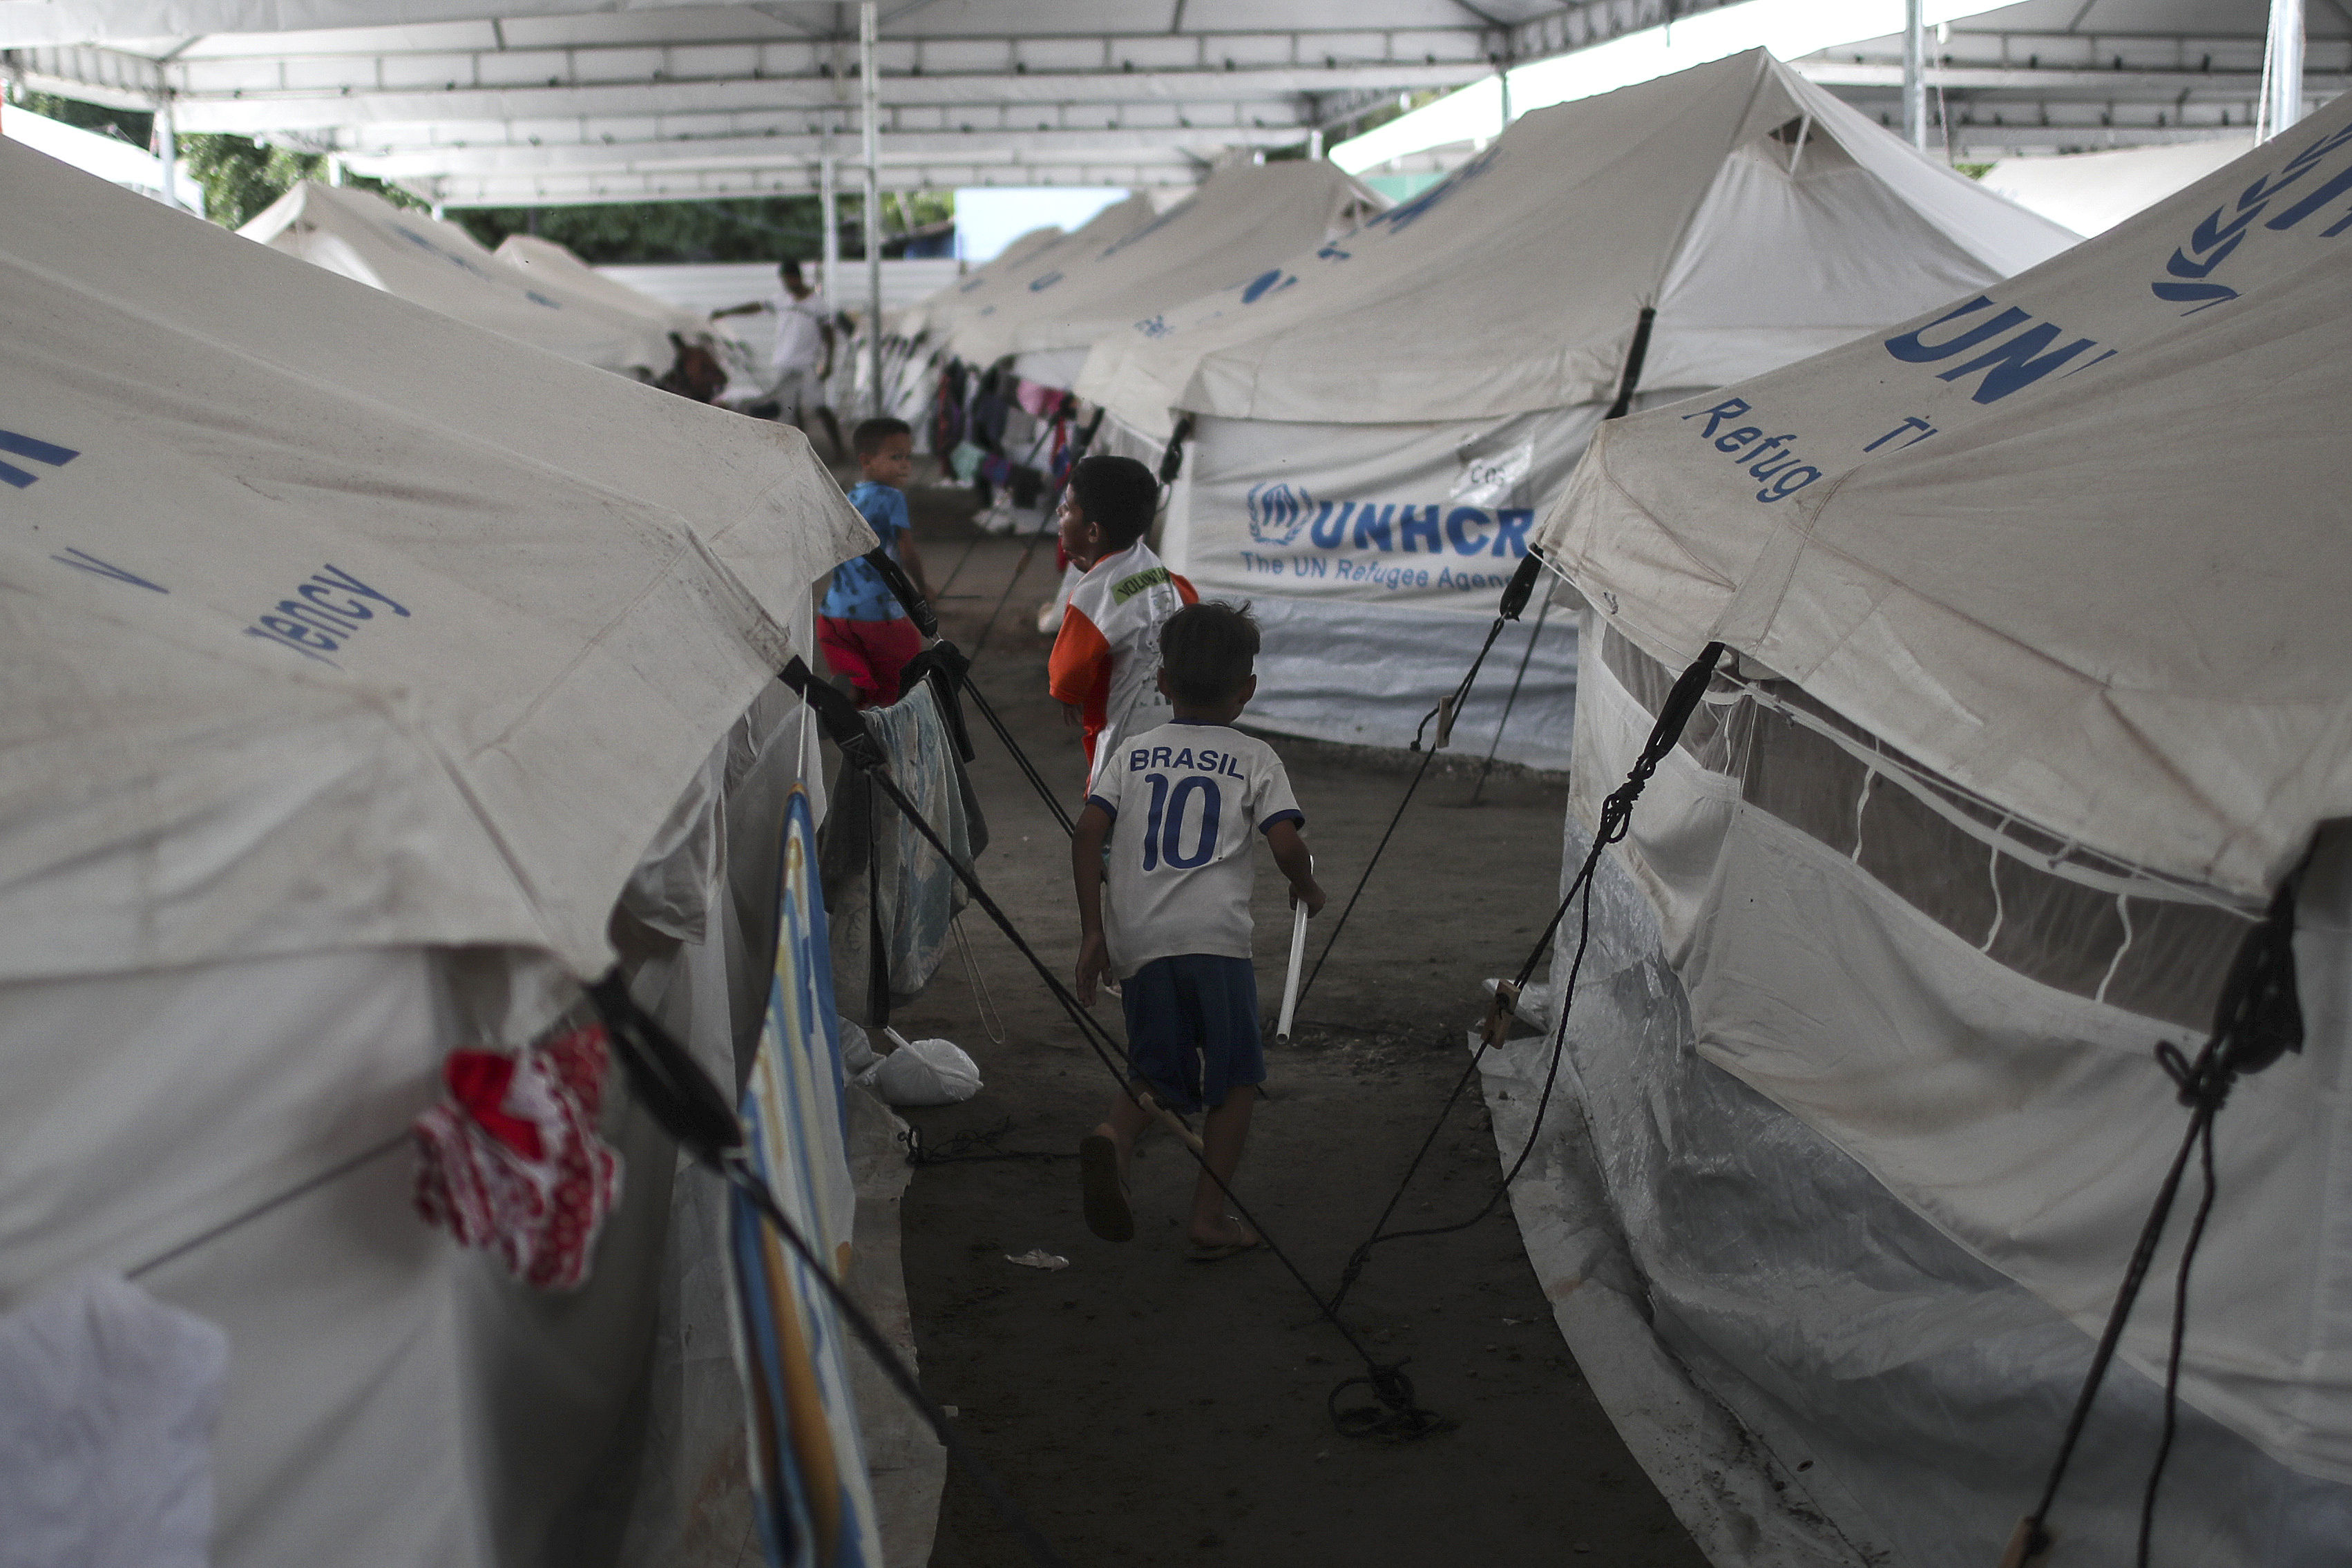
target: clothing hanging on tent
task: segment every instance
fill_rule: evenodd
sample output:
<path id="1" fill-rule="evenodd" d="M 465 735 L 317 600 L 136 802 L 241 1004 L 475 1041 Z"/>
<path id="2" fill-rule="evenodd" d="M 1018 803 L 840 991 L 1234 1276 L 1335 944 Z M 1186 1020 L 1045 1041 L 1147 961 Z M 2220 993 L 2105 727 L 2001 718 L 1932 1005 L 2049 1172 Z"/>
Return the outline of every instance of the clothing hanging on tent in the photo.
<path id="1" fill-rule="evenodd" d="M 834 936 L 834 975 L 848 1016 L 869 1026 L 887 1022 L 887 1006 L 911 1001 L 924 990 L 946 952 L 952 916 L 964 906 L 964 895 L 945 862 L 887 801 L 879 799 L 862 773 L 851 773 L 841 782 L 823 832 L 822 871 Z M 866 710 L 870 729 L 889 760 L 891 773 L 968 865 L 986 847 L 988 830 L 952 731 L 941 710 L 934 681 L 923 680 L 892 707 Z"/>
<path id="2" fill-rule="evenodd" d="M 845 1336 L 808 1264 L 781 1242 L 748 1199 L 730 1188 L 728 1256 L 736 1317 L 736 1354 L 746 1401 L 746 1428 L 761 1538 L 770 1568 L 879 1568 L 881 1558 Z M 847 1278 L 856 1197 L 847 1160 L 844 1077 L 832 988 L 826 912 L 815 872 L 816 836 L 805 795 L 796 790 L 787 802 L 774 973 L 766 1024 L 740 1107 L 749 1159 L 793 1225 L 833 1266 L 836 1279 Z"/>

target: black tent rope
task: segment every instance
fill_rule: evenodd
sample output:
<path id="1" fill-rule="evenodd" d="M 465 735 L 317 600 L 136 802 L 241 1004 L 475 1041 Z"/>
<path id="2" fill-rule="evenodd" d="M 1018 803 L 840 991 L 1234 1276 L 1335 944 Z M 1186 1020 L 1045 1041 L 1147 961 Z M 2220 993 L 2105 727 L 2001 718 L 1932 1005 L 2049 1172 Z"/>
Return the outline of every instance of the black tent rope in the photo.
<path id="1" fill-rule="evenodd" d="M 976 659 L 984 649 L 1017 584 L 1024 574 L 1040 543 L 1053 530 L 1042 528 L 1032 534 L 1013 572 L 974 645 L 971 657 Z M 1060 481 L 1047 494 L 1046 514 L 1050 521 L 1057 510 L 1060 497 L 1067 484 L 1068 475 L 1089 450 L 1108 411 L 1099 407 L 1091 420 L 1083 428 L 1070 448 L 1068 465 Z"/>
<path id="2" fill-rule="evenodd" d="M 1551 604 L 1551 598 L 1548 594 L 1538 606 L 1537 616 L 1517 667 L 1495 732 L 1468 799 L 1470 805 L 1477 805 L 1496 761 L 1508 721 L 1518 700 Z"/>
<path id="3" fill-rule="evenodd" d="M 887 762 L 849 700 L 812 675 L 797 657 L 779 676 L 809 701 L 846 764 L 866 773 L 942 859 L 967 891 L 1039 976 L 1119 1090 L 1141 1110 L 1143 1103 L 1119 1062 L 1126 1050 L 1059 980 L 965 862 L 960 859 L 889 774 Z M 1250 1226 L 1365 1367 L 1364 1373 L 1337 1384 L 1326 1404 L 1337 1429 L 1346 1436 L 1413 1438 L 1444 1429 L 1450 1424 L 1419 1406 L 1402 1363 L 1381 1363 L 1317 1289 L 1268 1229 L 1198 1152 L 1186 1144 L 1187 1152 L 1215 1186 L 1234 1214 Z M 1377 1405 L 1342 1409 L 1340 1397 L 1352 1388 L 1367 1389 Z"/>
<path id="4" fill-rule="evenodd" d="M 1347 925 L 1348 921 L 1436 754 L 1435 743 L 1424 750 L 1422 742 L 1431 722 L 1449 708 L 1458 714 L 1493 647 L 1506 626 L 1521 616 L 1542 570 L 1540 552 L 1530 550 L 1504 590 L 1496 616 L 1475 658 L 1451 694 L 1422 717 L 1410 747 L 1423 755 L 1381 837 L 1361 872 L 1312 968 L 1299 987 L 1298 1001 L 1302 1005 Z"/>
<path id="5" fill-rule="evenodd" d="M 972 678 L 972 660 L 942 636 L 935 610 L 917 591 L 900 563 L 878 549 L 865 558 L 882 578 L 920 634 L 934 640 L 930 652 L 940 656 L 943 676 L 951 681 L 951 692 L 968 696 L 1006 748 L 1014 762 L 1066 835 L 1075 835 L 1075 823 L 1070 814 Z"/>
<path id="6" fill-rule="evenodd" d="M 2020 1523 L 2003 1560 L 2006 1568 L 2039 1563 L 2053 1543 L 2048 1519 L 2132 1310 L 2144 1286 L 2191 1154 L 2200 1154 L 2204 1189 L 2178 1266 L 2161 1435 L 2142 1500 L 2136 1562 L 2144 1568 L 2149 1562 L 2155 1507 L 2176 1429 L 2179 1379 L 2185 1345 L 2187 1295 L 2191 1268 L 2217 1194 L 2212 1124 L 2239 1078 L 2265 1069 L 2289 1050 L 2300 1051 L 2305 1036 L 2292 947 L 2295 900 L 2303 873 L 2301 866 L 2282 883 L 2262 921 L 2247 932 L 2223 986 L 2210 1037 L 2193 1060 L 2168 1041 L 2155 1048 L 2158 1061 L 2178 1087 L 2179 1101 L 2191 1111 L 2187 1129 L 2142 1227 L 2036 1506 Z"/>
<path id="7" fill-rule="evenodd" d="M 924 1419 L 953 1461 L 962 1468 L 1017 1536 L 1031 1560 L 1042 1568 L 1067 1568 L 1067 1564 L 988 1467 L 973 1453 L 877 1325 L 835 1279 L 828 1264 L 785 1214 L 748 1155 L 740 1123 L 709 1075 L 635 1001 L 615 970 L 587 988 L 636 1099 L 688 1155 L 741 1194 L 800 1259 L 890 1382 Z"/>
<path id="8" fill-rule="evenodd" d="M 1618 395 L 1603 417 L 1604 422 L 1622 417 L 1631 410 L 1645 362 L 1655 316 L 1655 307 L 1644 305 L 1640 311 L 1622 370 Z M 1550 602 L 1549 595 L 1538 608 L 1538 618 L 1517 667 L 1491 745 L 1469 797 L 1469 804 L 1477 804 L 1491 771 L 1507 725 L 1519 698 Z"/>
<path id="9" fill-rule="evenodd" d="M 1709 643 L 1697 659 L 1681 673 L 1662 706 L 1650 734 L 1623 783 L 1603 801 L 1591 847 L 1556 910 L 1532 947 L 1509 989 L 1497 993 L 1496 1008 L 1512 1015 L 1514 999 L 1533 973 L 1572 904 L 1581 901 L 1578 942 L 1565 978 L 1555 988 L 1546 1075 L 1526 1142 L 1498 1184 L 1474 1215 L 1455 1224 L 1391 1232 L 1386 1228 L 1457 1101 L 1476 1074 L 1498 1031 L 1489 1031 L 1449 1094 L 1370 1233 L 1349 1257 L 1333 1298 L 1335 1307 L 1346 1300 L 1377 1247 L 1390 1241 L 1449 1234 L 1467 1228 L 1486 1217 L 1509 1191 L 1533 1153 L 1557 1083 L 1572 997 L 1589 945 L 1591 883 L 1604 850 L 1629 832 L 1632 811 L 1657 767 L 1674 748 L 1707 688 L 1724 649 L 1720 643 Z"/>

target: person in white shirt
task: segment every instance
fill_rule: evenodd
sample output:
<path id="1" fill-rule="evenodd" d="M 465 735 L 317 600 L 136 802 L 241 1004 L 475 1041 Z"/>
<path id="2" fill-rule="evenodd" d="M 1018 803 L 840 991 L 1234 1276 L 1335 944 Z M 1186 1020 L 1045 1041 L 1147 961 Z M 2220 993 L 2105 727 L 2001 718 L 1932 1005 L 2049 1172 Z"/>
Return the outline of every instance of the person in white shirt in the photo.
<path id="1" fill-rule="evenodd" d="M 1245 609 L 1209 601 L 1181 608 L 1160 628 L 1158 689 L 1173 709 L 1174 721 L 1121 738 L 1100 756 L 1073 843 L 1073 866 L 1083 932 L 1076 988 L 1089 1008 L 1106 974 L 1118 976 L 1128 1031 L 1130 1084 L 1079 1149 L 1087 1225 L 1105 1240 L 1126 1241 L 1135 1234 L 1126 1181 L 1136 1139 L 1151 1119 L 1144 1096 L 1178 1111 L 1202 1110 L 1207 1168 L 1196 1183 L 1188 1231 L 1193 1258 L 1209 1261 L 1255 1247 L 1260 1238 L 1224 1206 L 1265 1072 L 1252 942 L 1253 839 L 1263 834 L 1297 903 L 1315 914 L 1326 902 L 1299 829 L 1303 820 L 1280 759 L 1265 742 L 1231 727 L 1255 692 L 1259 629 Z"/>
<path id="2" fill-rule="evenodd" d="M 768 385 L 746 411 L 795 425 L 807 432 L 806 415 L 812 410 L 823 420 L 837 458 L 845 452 L 835 413 L 823 402 L 823 384 L 831 369 L 835 341 L 823 306 L 803 279 L 798 261 L 786 259 L 778 266 L 782 290 L 769 299 L 714 311 L 712 320 L 766 311 L 776 316 L 775 341 Z"/>

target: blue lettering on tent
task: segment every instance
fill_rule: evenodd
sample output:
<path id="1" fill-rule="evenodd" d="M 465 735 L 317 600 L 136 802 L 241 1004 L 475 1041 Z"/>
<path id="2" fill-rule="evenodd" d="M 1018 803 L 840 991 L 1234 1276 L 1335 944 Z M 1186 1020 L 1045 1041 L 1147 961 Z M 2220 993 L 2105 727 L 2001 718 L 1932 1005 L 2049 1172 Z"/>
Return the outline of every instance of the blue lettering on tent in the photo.
<path id="1" fill-rule="evenodd" d="M 1391 527 L 1396 510 L 1394 503 L 1380 509 L 1372 503 L 1360 503 L 1358 508 L 1353 527 L 1352 542 L 1355 549 L 1376 548 L 1384 552 L 1392 550 Z"/>
<path id="2" fill-rule="evenodd" d="M 1260 275 L 1244 287 L 1242 296 L 1242 303 L 1252 304 L 1269 294 L 1281 291 L 1296 284 L 1298 280 L 1295 274 L 1286 274 L 1278 267 Z"/>
<path id="3" fill-rule="evenodd" d="M 48 557 L 59 566 L 73 566 L 76 572 L 86 572 L 91 576 L 101 576 L 130 584 L 133 588 L 147 588 L 154 593 L 173 593 L 161 583 L 150 583 L 134 572 L 128 572 L 110 562 L 103 562 L 87 550 L 75 550 L 72 545 L 66 545 L 65 554 Z"/>
<path id="4" fill-rule="evenodd" d="M 12 431 L 0 430 L 0 450 L 54 468 L 61 468 L 80 455 L 79 451 Z M 0 480 L 19 490 L 36 483 L 37 475 L 0 461 Z"/>
<path id="5" fill-rule="evenodd" d="M 526 297 L 534 302 L 552 310 L 560 310 L 563 308 L 558 301 L 529 289 L 525 290 Z"/>
<path id="6" fill-rule="evenodd" d="M 289 647 L 309 658 L 334 665 L 329 655 L 340 652 L 362 623 L 377 617 L 368 600 L 404 619 L 413 615 L 406 606 L 330 563 L 321 567 L 245 629 L 246 634 Z M 327 596 L 339 592 L 342 599 Z"/>
<path id="7" fill-rule="evenodd" d="M 2061 328 L 2048 321 L 2034 324 L 2031 312 L 2011 306 L 1938 342 L 1927 342 L 1928 332 L 1994 306 L 1989 296 L 1979 295 L 1922 328 L 1884 341 L 1890 355 L 1910 363 L 1936 363 L 1983 346 L 1984 352 L 1937 376 L 1951 383 L 1980 372 L 1985 374 L 1970 396 L 1975 403 L 1990 404 L 2036 382 L 2097 345 L 2095 340 L 2083 337 L 2054 350 L 2050 346 L 2061 336 Z M 2000 342 L 1992 341 L 2021 328 Z"/>
<path id="8" fill-rule="evenodd" d="M 2224 203 L 2199 222 L 2185 243 L 2174 250 L 2166 266 L 2167 277 L 2151 282 L 2151 291 L 2160 300 L 2189 306 L 2181 314 L 2191 314 L 2241 297 L 2238 290 L 2210 277 L 2250 237 L 2251 227 L 2280 193 L 2312 173 L 2323 159 L 2352 139 L 2352 125 L 2314 139 L 2293 156 L 2276 173 L 2257 178 L 2239 194 L 2234 203 Z M 2273 232 L 2291 229 L 2352 190 L 2352 168 L 2346 168 L 2273 216 L 2262 226 Z M 2319 237 L 2335 237 L 2352 226 L 2352 215 L 2320 231 Z"/>
<path id="9" fill-rule="evenodd" d="M 51 556 L 52 561 L 97 575 L 167 595 L 169 590 L 154 583 L 77 548 L 68 547 L 64 554 Z"/>
<path id="10" fill-rule="evenodd" d="M 1357 503 L 1351 501 L 1336 504 L 1328 500 L 1321 503 L 1308 531 L 1310 540 L 1317 547 L 1327 550 L 1341 548 L 1345 542 L 1349 521 Z"/>
<path id="11" fill-rule="evenodd" d="M 1469 507 L 1456 507 L 1447 514 L 1444 526 L 1447 539 L 1457 554 L 1475 555 L 1486 547 L 1487 541 L 1484 535 L 1471 536 L 1467 531 L 1473 527 L 1482 527 L 1491 520 L 1483 509 Z"/>
<path id="12" fill-rule="evenodd" d="M 1408 504 L 1403 507 L 1399 524 L 1399 549 L 1406 552 L 1414 552 L 1416 540 L 1422 541 L 1427 553 L 1443 553 L 1443 542 L 1440 529 L 1440 507 L 1434 504 L 1420 508 Z"/>
<path id="13" fill-rule="evenodd" d="M 1027 285 L 1030 291 L 1041 291 L 1053 286 L 1063 279 L 1064 274 L 1058 270 L 1054 270 L 1034 279 Z"/>
<path id="14" fill-rule="evenodd" d="M 1528 552 L 1528 538 L 1535 515 L 1532 509 L 1501 509 L 1496 512 L 1497 530 L 1489 556 L 1524 558 Z"/>

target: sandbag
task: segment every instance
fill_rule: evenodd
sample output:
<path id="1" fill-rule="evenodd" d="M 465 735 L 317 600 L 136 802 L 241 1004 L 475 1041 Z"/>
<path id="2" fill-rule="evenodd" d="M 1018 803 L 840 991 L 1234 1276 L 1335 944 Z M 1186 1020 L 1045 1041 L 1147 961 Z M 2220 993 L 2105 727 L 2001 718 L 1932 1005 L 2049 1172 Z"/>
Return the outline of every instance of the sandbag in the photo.
<path id="1" fill-rule="evenodd" d="M 973 1098 L 982 1087 L 977 1064 L 960 1047 L 946 1039 L 929 1038 L 905 1043 L 860 1076 L 860 1081 L 874 1089 L 889 1104 L 906 1106 L 933 1106 L 955 1103 Z"/>

